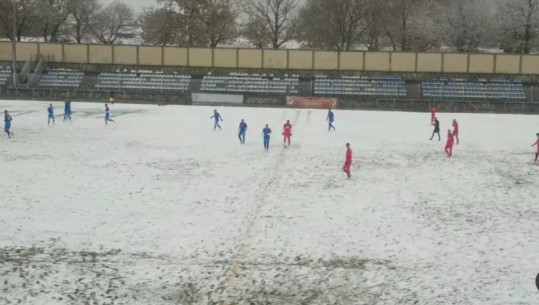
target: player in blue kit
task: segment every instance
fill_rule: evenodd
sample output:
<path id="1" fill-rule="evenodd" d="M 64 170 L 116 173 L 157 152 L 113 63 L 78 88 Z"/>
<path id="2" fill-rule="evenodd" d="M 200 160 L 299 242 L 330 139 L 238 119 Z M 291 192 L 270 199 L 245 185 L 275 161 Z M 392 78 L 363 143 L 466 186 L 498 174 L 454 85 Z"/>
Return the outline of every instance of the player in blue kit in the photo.
<path id="1" fill-rule="evenodd" d="M 242 119 L 239 125 L 238 136 L 239 139 L 241 144 L 245 144 L 245 137 L 247 128 L 247 124 L 245 123 L 244 119 Z"/>
<path id="2" fill-rule="evenodd" d="M 263 135 L 264 147 L 267 152 L 269 149 L 270 136 L 272 132 L 268 125 L 269 124 L 266 124 L 264 129 L 263 130 Z"/>
<path id="3" fill-rule="evenodd" d="M 14 135 L 13 132 L 10 131 L 12 118 L 10 114 L 9 114 L 7 110 L 5 110 L 4 115 L 4 124 L 5 122 L 4 129 L 5 133 L 7 133 L 8 137 L 8 138 L 12 139 L 10 138 Z"/>
<path id="4" fill-rule="evenodd" d="M 67 120 L 71 121 L 71 101 L 67 100 L 64 105 L 64 116 L 63 120 L 65 121 Z"/>
<path id="5" fill-rule="evenodd" d="M 115 123 L 115 121 L 111 119 L 110 118 L 110 110 L 107 103 L 106 105 L 105 103 L 105 122 L 107 126 L 109 121 L 110 121 L 114 123 Z"/>
<path id="6" fill-rule="evenodd" d="M 219 126 L 219 122 L 222 122 L 223 120 L 221 116 L 217 111 L 218 110 L 214 110 L 214 115 L 209 119 L 214 119 L 214 130 L 216 130 L 216 128 L 222 129 L 220 125 Z"/>
<path id="7" fill-rule="evenodd" d="M 52 123 L 55 124 L 54 111 L 52 104 L 49 104 L 49 107 L 47 108 L 48 116 L 48 125 L 50 125 L 52 119 Z"/>
<path id="8" fill-rule="evenodd" d="M 328 131 L 331 131 L 332 127 L 335 132 L 335 127 L 333 126 L 334 118 L 335 120 L 334 114 L 331 109 L 328 110 L 328 114 L 326 120 L 329 124 Z"/>

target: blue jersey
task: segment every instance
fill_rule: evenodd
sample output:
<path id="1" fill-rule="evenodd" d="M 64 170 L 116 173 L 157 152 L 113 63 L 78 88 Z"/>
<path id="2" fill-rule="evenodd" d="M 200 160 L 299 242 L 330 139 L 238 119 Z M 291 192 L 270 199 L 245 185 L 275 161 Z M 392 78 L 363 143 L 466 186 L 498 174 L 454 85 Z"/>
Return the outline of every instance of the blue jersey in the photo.
<path id="1" fill-rule="evenodd" d="M 271 129 L 266 127 L 266 128 L 263 129 L 263 133 L 264 139 L 268 139 L 270 138 L 270 134 L 272 133 Z"/>
<path id="2" fill-rule="evenodd" d="M 329 122 L 334 122 L 334 116 L 333 112 L 330 111 L 328 114 L 327 119 Z"/>
<path id="3" fill-rule="evenodd" d="M 245 122 L 241 122 L 239 125 L 239 130 L 242 134 L 243 133 L 247 130 L 247 124 Z"/>
<path id="4" fill-rule="evenodd" d="M 215 114 L 210 118 L 214 118 L 215 122 L 218 123 L 220 121 L 222 121 L 222 119 L 219 113 L 215 112 Z"/>
<path id="5" fill-rule="evenodd" d="M 51 106 L 50 105 L 47 109 L 49 116 L 52 116 L 53 114 L 53 107 Z"/>
<path id="6" fill-rule="evenodd" d="M 10 126 L 11 124 L 12 119 L 11 115 L 7 114 L 6 114 L 4 119 L 5 125 L 6 126 Z"/>

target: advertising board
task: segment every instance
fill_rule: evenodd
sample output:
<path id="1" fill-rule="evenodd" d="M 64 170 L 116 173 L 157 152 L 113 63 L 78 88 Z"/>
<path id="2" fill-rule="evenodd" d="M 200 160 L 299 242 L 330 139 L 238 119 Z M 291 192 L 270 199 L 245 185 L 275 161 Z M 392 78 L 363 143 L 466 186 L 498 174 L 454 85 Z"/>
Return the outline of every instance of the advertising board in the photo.
<path id="1" fill-rule="evenodd" d="M 336 108 L 338 104 L 338 98 L 310 97 L 298 97 L 292 96 L 287 98 L 287 105 L 292 107 L 307 108 Z"/>

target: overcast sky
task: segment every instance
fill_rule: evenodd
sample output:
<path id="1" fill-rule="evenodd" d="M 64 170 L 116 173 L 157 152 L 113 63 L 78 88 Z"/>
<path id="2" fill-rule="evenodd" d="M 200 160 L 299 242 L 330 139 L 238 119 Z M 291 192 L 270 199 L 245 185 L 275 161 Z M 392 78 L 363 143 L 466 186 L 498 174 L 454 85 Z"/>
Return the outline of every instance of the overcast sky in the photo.
<path id="1" fill-rule="evenodd" d="M 130 6 L 137 12 L 141 12 L 143 7 L 147 7 L 156 5 L 156 0 L 122 0 L 122 1 Z M 107 4 L 112 2 L 115 0 L 101 0 L 102 3 Z"/>

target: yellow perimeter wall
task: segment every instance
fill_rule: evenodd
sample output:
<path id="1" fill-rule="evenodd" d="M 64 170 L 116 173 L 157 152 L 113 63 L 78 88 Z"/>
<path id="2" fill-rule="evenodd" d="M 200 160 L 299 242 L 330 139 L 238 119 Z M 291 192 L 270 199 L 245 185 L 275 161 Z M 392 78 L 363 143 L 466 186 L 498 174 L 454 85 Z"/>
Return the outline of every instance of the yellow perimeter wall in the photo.
<path id="1" fill-rule="evenodd" d="M 342 52 L 330 51 L 259 49 L 162 47 L 144 46 L 73 44 L 32 43 L 17 43 L 17 60 L 22 62 L 30 59 L 34 60 L 40 55 L 44 56 L 48 61 L 62 63 L 131 65 L 177 67 L 230 68 L 248 68 L 252 69 L 338 71 L 417 73 L 505 74 L 539 75 L 539 55 L 459 53 L 415 52 L 373 52 L 351 51 Z M 12 61 L 11 42 L 0 42 L 0 61 Z"/>

